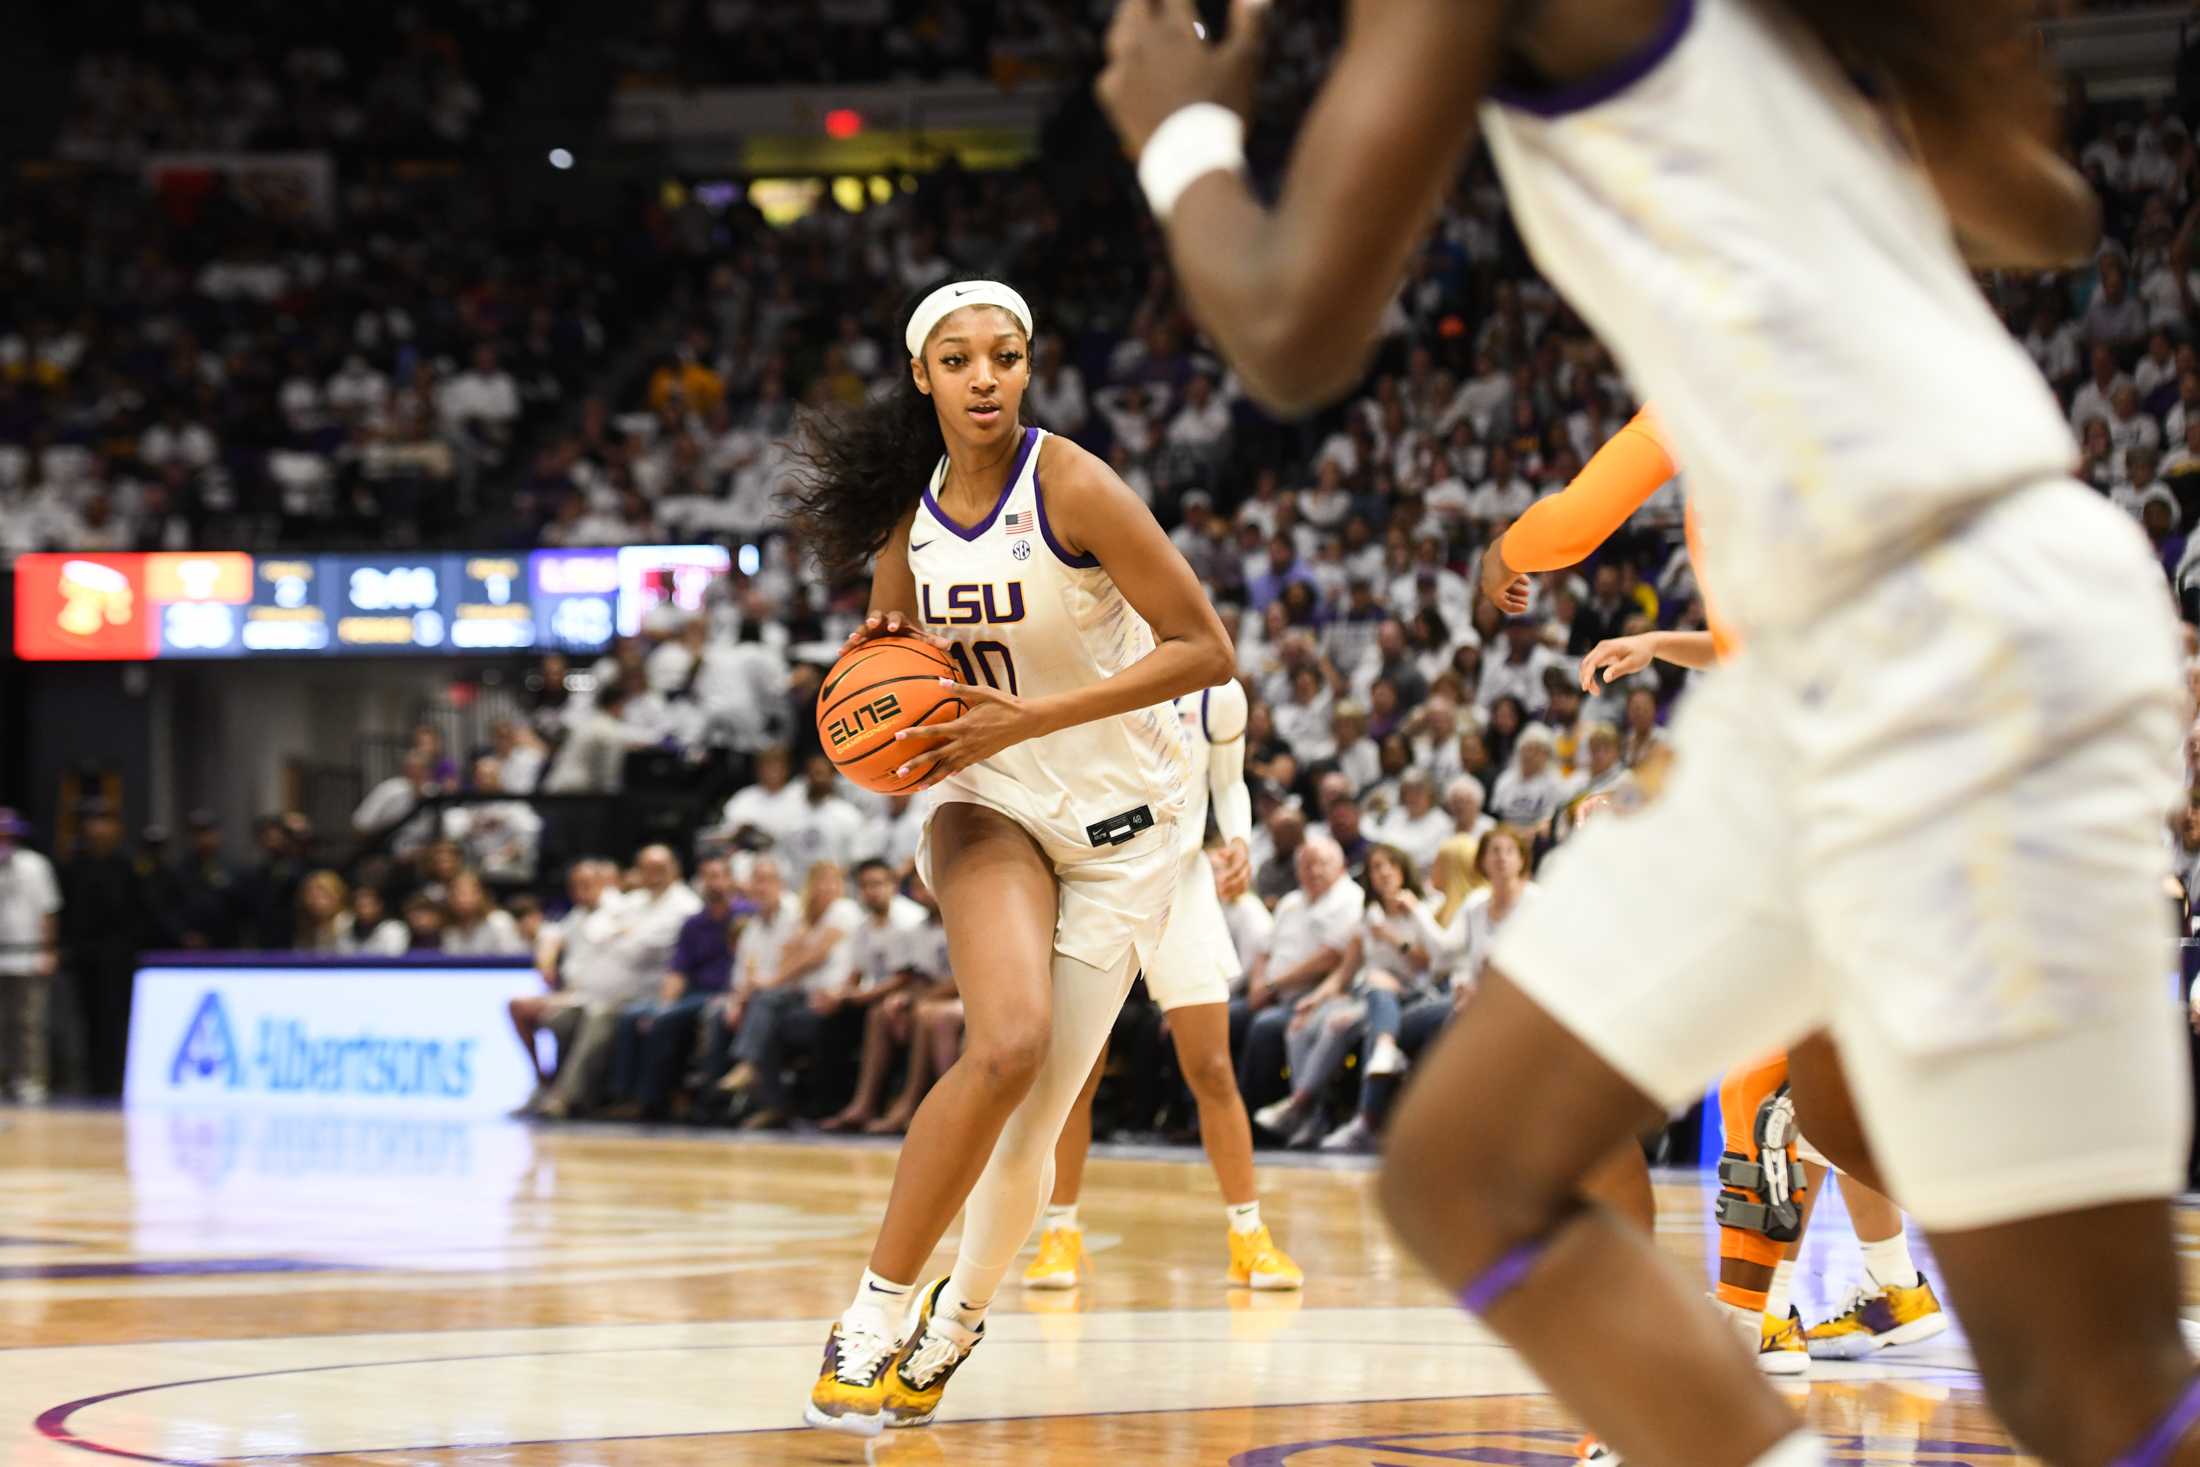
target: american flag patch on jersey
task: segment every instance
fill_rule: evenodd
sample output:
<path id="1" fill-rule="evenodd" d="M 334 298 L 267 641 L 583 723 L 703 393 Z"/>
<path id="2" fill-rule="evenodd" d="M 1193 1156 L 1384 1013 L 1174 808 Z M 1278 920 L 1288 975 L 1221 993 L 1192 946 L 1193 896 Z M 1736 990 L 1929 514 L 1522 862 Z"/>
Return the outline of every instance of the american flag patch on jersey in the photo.
<path id="1" fill-rule="evenodd" d="M 1034 529 L 1034 515 L 1029 512 L 1012 512 L 1003 517 L 1003 525 L 1005 532 L 1010 535 L 1028 535 Z"/>

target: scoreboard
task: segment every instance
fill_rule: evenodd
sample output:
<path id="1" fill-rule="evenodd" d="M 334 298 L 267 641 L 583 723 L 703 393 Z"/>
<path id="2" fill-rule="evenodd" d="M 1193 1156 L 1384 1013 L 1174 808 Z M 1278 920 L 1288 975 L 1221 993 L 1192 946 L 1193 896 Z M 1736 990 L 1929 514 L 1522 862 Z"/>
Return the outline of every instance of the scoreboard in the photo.
<path id="1" fill-rule="evenodd" d="M 275 555 L 225 551 L 22 555 L 14 563 L 15 654 L 26 660 L 147 660 L 322 656 L 459 655 L 550 649 L 598 653 L 663 603 L 699 611 L 711 582 L 730 572 L 730 553 L 716 546 L 631 546 L 564 550 Z"/>

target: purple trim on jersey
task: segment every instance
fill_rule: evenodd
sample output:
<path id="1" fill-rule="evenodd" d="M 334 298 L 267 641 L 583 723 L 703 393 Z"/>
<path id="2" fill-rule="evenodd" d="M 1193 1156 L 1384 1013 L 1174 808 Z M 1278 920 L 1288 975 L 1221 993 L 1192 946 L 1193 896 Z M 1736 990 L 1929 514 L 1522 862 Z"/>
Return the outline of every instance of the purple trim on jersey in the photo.
<path id="1" fill-rule="evenodd" d="M 1522 1284 L 1541 1258 L 1547 1245 L 1546 1240 L 1536 1240 L 1516 1246 L 1460 1292 L 1457 1300 L 1466 1311 L 1478 1317 L 1485 1315 L 1494 1305 Z"/>
<path id="2" fill-rule="evenodd" d="M 1075 555 L 1068 552 L 1052 531 L 1045 506 L 1045 499 L 1036 470 L 1034 476 L 1034 497 L 1041 534 L 1052 553 L 1066 566 L 1076 569 L 1093 569 L 1101 566 L 1098 557 L 1089 554 Z"/>
<path id="3" fill-rule="evenodd" d="M 2170 1461 L 2180 1443 L 2200 1418 L 2200 1378 L 2195 1378 L 2169 1412 L 2138 1445 L 2115 1460 L 2110 1467 L 2162 1467 Z"/>
<path id="4" fill-rule="evenodd" d="M 1636 85 L 1666 60 L 1684 38 L 1694 18 L 1696 0 L 1671 0 L 1665 19 L 1640 50 L 1591 77 L 1552 88 L 1492 86 L 1490 98 L 1508 108 L 1551 120 L 1600 106 Z"/>
<path id="5" fill-rule="evenodd" d="M 1209 723 L 1209 700 L 1211 696 L 1211 689 L 1203 689 L 1200 696 L 1200 723 L 1203 737 L 1210 745 L 1214 742 Z"/>
<path id="6" fill-rule="evenodd" d="M 992 526 L 1001 513 L 1022 473 L 1025 463 L 1037 441 L 1038 429 L 1027 427 L 1000 495 L 990 512 L 974 526 L 967 528 L 945 513 L 934 496 L 929 484 L 923 492 L 922 501 L 932 515 L 947 529 L 967 541 L 976 541 Z"/>

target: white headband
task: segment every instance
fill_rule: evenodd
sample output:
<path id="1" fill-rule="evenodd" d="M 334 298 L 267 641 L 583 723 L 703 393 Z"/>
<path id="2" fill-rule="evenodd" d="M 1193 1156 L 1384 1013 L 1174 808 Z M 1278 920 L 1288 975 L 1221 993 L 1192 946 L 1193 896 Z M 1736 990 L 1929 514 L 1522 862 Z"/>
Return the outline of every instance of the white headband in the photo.
<path id="1" fill-rule="evenodd" d="M 1020 294 L 1008 285 L 988 280 L 955 282 L 939 288 L 926 297 L 915 310 L 905 331 L 905 343 L 911 358 L 921 358 L 925 342 L 941 320 L 953 312 L 970 305 L 990 305 L 1006 309 L 1021 325 L 1027 337 L 1032 333 L 1032 318 L 1029 306 Z"/>

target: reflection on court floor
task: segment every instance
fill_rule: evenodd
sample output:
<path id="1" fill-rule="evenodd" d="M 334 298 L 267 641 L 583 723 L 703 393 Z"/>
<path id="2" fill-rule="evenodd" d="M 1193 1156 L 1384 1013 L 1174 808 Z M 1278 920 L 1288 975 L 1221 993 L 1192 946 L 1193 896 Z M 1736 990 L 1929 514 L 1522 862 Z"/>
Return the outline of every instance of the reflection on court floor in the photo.
<path id="1" fill-rule="evenodd" d="M 786 1429 L 797 1419 L 826 1325 L 860 1268 L 891 1176 L 891 1147 L 731 1142 L 718 1137 L 236 1114 L 0 1111 L 8 1206 L 0 1225 L 0 1462 L 17 1467 L 91 1461 L 579 1464 L 1171 1462 L 1257 1467 L 1391 1467 L 1398 1463 L 1567 1464 L 1577 1431 L 1522 1365 L 1404 1265 L 1373 1211 L 1363 1165 L 1264 1167 L 1265 1214 L 1311 1275 L 1303 1297 L 1226 1289 L 1221 1211 L 1198 1153 L 1105 1156 L 1092 1168 L 1083 1209 L 1096 1262 L 1091 1283 L 1072 1294 L 1005 1299 L 934 1429 L 868 1441 Z M 1959 1334 L 1861 1366 L 1823 1367 L 1793 1398 L 1848 1464 L 2020 1462 L 1981 1405 Z M 1805 1260 L 1807 1313 L 1837 1296 L 1860 1268 L 1839 1207 L 1826 1208 Z M 1697 1262 L 1705 1256 L 1704 1189 L 1692 1176 L 1661 1183 L 1662 1239 Z"/>

